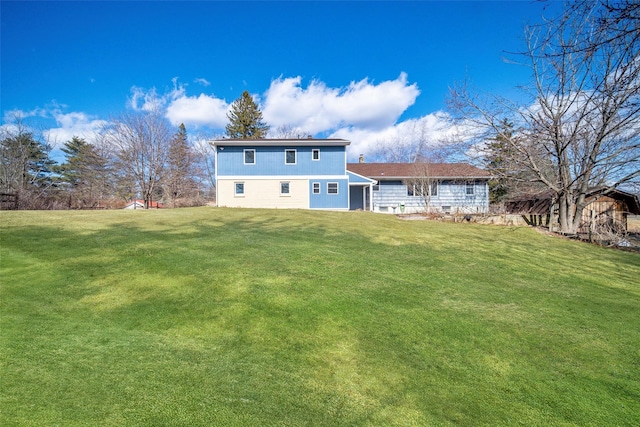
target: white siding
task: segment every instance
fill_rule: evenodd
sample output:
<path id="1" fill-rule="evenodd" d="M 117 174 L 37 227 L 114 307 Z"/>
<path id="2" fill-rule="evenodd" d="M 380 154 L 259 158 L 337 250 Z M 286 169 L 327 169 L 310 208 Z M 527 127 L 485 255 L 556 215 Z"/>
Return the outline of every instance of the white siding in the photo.
<path id="1" fill-rule="evenodd" d="M 258 180 L 246 179 L 237 179 L 231 180 L 218 178 L 217 189 L 218 206 L 227 207 L 262 208 L 292 208 L 305 209 L 309 208 L 309 187 L 308 180 L 304 179 L 262 179 Z M 244 196 L 235 196 L 235 182 L 244 182 Z M 288 196 L 280 194 L 281 182 L 290 182 L 290 192 Z"/>

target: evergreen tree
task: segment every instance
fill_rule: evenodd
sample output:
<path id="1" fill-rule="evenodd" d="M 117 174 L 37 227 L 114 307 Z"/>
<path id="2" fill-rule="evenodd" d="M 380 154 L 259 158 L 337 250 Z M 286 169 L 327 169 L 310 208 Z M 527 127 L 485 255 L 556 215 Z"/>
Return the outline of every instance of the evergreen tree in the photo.
<path id="1" fill-rule="evenodd" d="M 167 161 L 166 174 L 164 178 L 163 193 L 164 197 L 169 200 L 172 207 L 176 207 L 178 199 L 190 199 L 182 203 L 192 204 L 195 197 L 197 196 L 198 188 L 196 180 L 197 172 L 196 157 L 188 142 L 186 127 L 181 123 L 176 134 L 170 141 Z"/>
<path id="2" fill-rule="evenodd" d="M 52 148 L 44 142 L 37 140 L 33 133 L 25 127 L 18 121 L 15 130 L 10 128 L 4 128 L 0 130 L 3 134 L 0 140 L 0 191 L 14 194 L 18 196 L 18 209 L 44 209 L 54 207 L 56 191 L 52 170 L 56 163 L 48 156 Z"/>
<path id="3" fill-rule="evenodd" d="M 489 182 L 489 194 L 490 202 L 493 203 L 503 200 L 508 193 L 509 183 L 510 169 L 507 163 L 507 159 L 511 158 L 510 154 L 509 140 L 512 136 L 513 132 L 513 124 L 505 118 L 501 126 L 500 132 L 486 144 L 485 153 L 486 169 L 494 176 Z"/>
<path id="4" fill-rule="evenodd" d="M 7 136 L 0 142 L 0 185 L 4 190 L 17 191 L 48 187 L 52 184 L 51 175 L 51 170 L 55 162 L 48 157 L 51 147 L 36 140 L 31 132 L 20 131 L 16 134 Z"/>
<path id="5" fill-rule="evenodd" d="M 85 152 L 88 145 L 85 140 L 73 135 L 71 140 L 65 143 L 61 150 L 66 155 L 66 162 L 57 167 L 55 171 L 59 173 L 61 182 L 65 183 L 72 188 L 76 188 L 80 185 L 82 177 L 82 172 L 85 156 Z"/>
<path id="6" fill-rule="evenodd" d="M 107 159 L 102 156 L 93 145 L 89 144 L 83 139 L 75 136 L 61 148 L 66 157 L 66 162 L 59 166 L 56 170 L 60 176 L 60 181 L 65 184 L 69 193 L 69 207 L 73 206 L 72 199 L 75 199 L 79 207 L 93 206 L 106 189 L 108 177 Z"/>
<path id="7" fill-rule="evenodd" d="M 235 100 L 231 106 L 231 110 L 227 115 L 230 121 L 226 128 L 226 134 L 229 138 L 248 139 L 256 139 L 265 138 L 269 128 L 262 120 L 262 113 L 252 98 L 248 91 L 244 91 L 241 97 Z"/>
<path id="8" fill-rule="evenodd" d="M 535 177 L 527 167 L 514 143 L 523 144 L 514 130 L 514 123 L 505 118 L 496 129 L 496 136 L 490 139 L 484 148 L 485 167 L 493 176 L 489 183 L 489 197 L 491 203 L 501 202 L 508 198 L 523 196 L 527 197 L 545 191 L 545 187 L 536 181 Z M 541 170 L 545 170 L 550 177 L 554 173 L 550 169 L 549 162 L 539 153 L 535 152 L 535 148 L 531 148 L 529 153 L 538 155 L 536 163 Z"/>

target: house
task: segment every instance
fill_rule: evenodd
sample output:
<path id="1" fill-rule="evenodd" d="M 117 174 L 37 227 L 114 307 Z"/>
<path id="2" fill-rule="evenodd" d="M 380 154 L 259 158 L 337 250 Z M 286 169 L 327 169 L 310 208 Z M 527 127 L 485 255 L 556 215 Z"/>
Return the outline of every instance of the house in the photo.
<path id="1" fill-rule="evenodd" d="M 583 211 L 580 226 L 577 232 L 587 234 L 592 228 L 604 229 L 614 231 L 626 231 L 628 227 L 627 222 L 628 215 L 640 215 L 640 201 L 636 195 L 617 189 L 611 190 L 603 194 L 602 189 L 593 189 L 587 193 L 587 204 Z M 510 200 L 505 205 L 507 213 L 511 214 L 522 215 L 529 224 L 549 226 L 552 201 L 552 193 L 546 192 L 540 194 L 528 196 Z M 555 208 L 557 218 L 557 208 Z"/>
<path id="2" fill-rule="evenodd" d="M 370 209 L 365 195 L 370 194 L 375 181 L 347 170 L 346 165 L 346 147 L 351 143 L 343 139 L 308 139 L 224 139 L 212 141 L 215 152 L 215 175 L 217 195 L 216 206 L 237 207 L 267 208 L 328 209 L 333 210 Z"/>
<path id="3" fill-rule="evenodd" d="M 125 205 L 124 209 L 144 209 L 144 200 L 138 199 L 130 202 Z M 155 209 L 162 208 L 163 204 L 159 202 L 151 201 L 149 204 L 149 209 Z"/>
<path id="4" fill-rule="evenodd" d="M 372 187 L 373 211 L 388 213 L 411 213 L 422 212 L 471 214 L 476 213 L 487 213 L 489 208 L 489 197 L 488 182 L 491 176 L 488 172 L 468 164 L 460 163 L 364 163 L 362 156 L 359 163 L 350 163 L 346 166 L 349 172 L 377 181 L 377 185 Z"/>

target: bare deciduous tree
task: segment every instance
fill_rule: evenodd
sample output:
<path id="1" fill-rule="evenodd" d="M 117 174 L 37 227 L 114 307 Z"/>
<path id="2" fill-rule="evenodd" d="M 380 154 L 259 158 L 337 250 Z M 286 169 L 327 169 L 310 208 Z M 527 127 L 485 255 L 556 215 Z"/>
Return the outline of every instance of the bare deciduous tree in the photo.
<path id="1" fill-rule="evenodd" d="M 292 125 L 281 125 L 276 128 L 275 131 L 271 132 L 269 136 L 272 138 L 281 139 L 297 139 L 306 138 L 310 133 L 304 130 L 299 128 Z"/>
<path id="2" fill-rule="evenodd" d="M 448 130 L 449 124 L 446 117 L 441 117 L 442 123 L 434 125 L 425 120 L 410 120 L 397 127 L 393 135 L 377 143 L 370 154 L 372 158 L 382 161 L 392 163 L 442 162 L 456 156 L 458 140 L 452 140 Z"/>
<path id="3" fill-rule="evenodd" d="M 115 156 L 116 165 L 119 175 L 134 182 L 145 205 L 145 209 L 149 207 L 153 197 L 157 192 L 167 160 L 170 141 L 173 135 L 173 130 L 168 121 L 157 112 L 135 112 L 123 115 L 113 120 L 111 124 L 103 130 L 104 140 L 110 145 Z"/>
<path id="4" fill-rule="evenodd" d="M 618 187 L 638 180 L 640 176 L 640 72 L 638 3 L 634 0 L 615 2 L 581 1 L 570 4 L 562 15 L 541 25 L 525 29 L 527 48 L 523 55 L 532 70 L 532 82 L 522 88 L 529 97 L 523 104 L 497 97 L 483 97 L 472 91 L 467 84 L 458 85 L 451 90 L 450 107 L 459 119 L 476 126 L 485 141 L 497 136 L 508 144 L 509 161 L 517 170 L 526 170 L 529 178 L 551 193 L 559 216 L 559 231 L 573 234 L 578 230 L 588 194 L 605 194 Z M 503 122 L 506 118 L 514 124 L 512 133 L 504 132 Z"/>
<path id="5" fill-rule="evenodd" d="M 421 198 L 424 205 L 425 213 L 431 213 L 431 198 L 437 196 L 438 180 L 434 175 L 432 166 L 434 163 L 430 158 L 422 158 L 413 163 L 413 168 L 412 177 L 403 182 L 407 187 L 410 194 L 411 195 Z"/>
<path id="6" fill-rule="evenodd" d="M 210 135 L 200 134 L 196 139 L 193 148 L 201 166 L 202 176 L 202 183 L 205 188 L 209 200 L 215 199 L 216 193 L 215 170 L 215 148 L 211 145 L 210 141 L 221 139 L 225 136 L 223 135 Z"/>

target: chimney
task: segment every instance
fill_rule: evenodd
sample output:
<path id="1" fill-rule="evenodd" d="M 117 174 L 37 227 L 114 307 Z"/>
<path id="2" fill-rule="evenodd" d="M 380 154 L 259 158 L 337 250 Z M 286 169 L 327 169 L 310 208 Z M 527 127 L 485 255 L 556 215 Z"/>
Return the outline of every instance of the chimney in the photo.
<path id="1" fill-rule="evenodd" d="M 363 163 L 365 162 L 364 155 L 362 154 L 360 154 L 359 159 L 359 163 Z"/>

